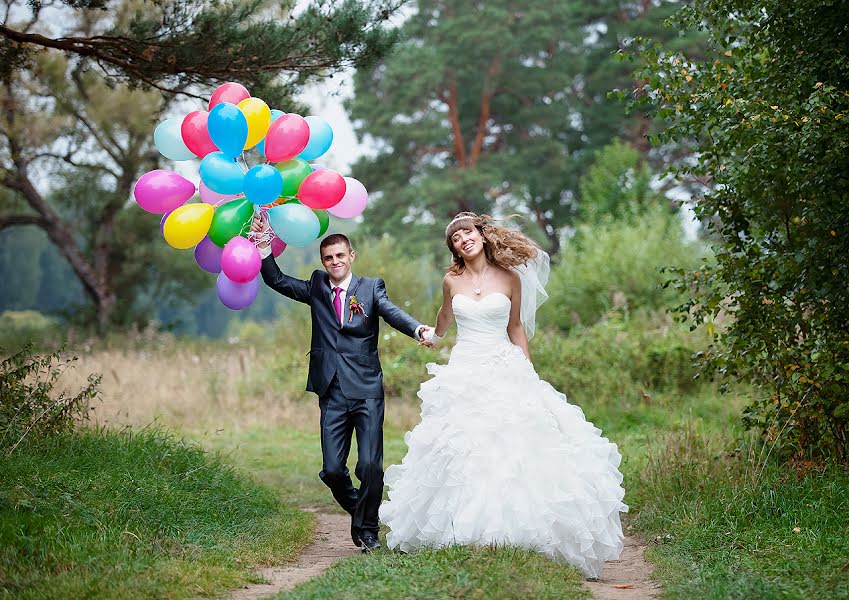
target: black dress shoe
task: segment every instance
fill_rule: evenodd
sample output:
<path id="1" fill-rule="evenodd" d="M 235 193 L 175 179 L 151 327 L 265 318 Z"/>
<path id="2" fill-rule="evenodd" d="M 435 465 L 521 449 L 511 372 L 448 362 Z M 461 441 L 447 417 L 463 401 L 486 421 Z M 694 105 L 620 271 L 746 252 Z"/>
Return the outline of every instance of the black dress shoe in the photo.
<path id="1" fill-rule="evenodd" d="M 363 532 L 360 537 L 361 547 L 363 552 L 370 552 L 379 549 L 381 545 L 378 538 L 374 533 L 368 532 Z"/>

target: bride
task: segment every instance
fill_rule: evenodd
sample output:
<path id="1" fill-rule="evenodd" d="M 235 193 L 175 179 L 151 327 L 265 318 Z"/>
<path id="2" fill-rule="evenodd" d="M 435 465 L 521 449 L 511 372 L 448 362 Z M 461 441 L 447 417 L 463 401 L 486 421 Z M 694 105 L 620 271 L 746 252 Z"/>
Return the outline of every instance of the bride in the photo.
<path id="1" fill-rule="evenodd" d="M 449 223 L 444 234 L 454 260 L 443 282 L 443 302 L 428 341 L 436 344 L 456 318 L 457 340 L 447 365 L 426 365 L 433 378 L 420 385 L 421 422 L 404 437 L 409 449 L 401 464 L 388 467 L 385 476 L 390 498 L 380 507 L 380 520 L 388 526 L 387 546 L 405 551 L 456 544 L 516 546 L 532 549 L 579 568 L 587 578 L 599 577 L 604 561 L 617 559 L 624 545 L 619 513 L 626 510 L 618 450 L 584 416 L 580 408 L 567 402 L 566 397 L 538 376 L 531 363 L 527 340 L 533 334 L 536 306 L 547 297 L 543 288 L 548 275 L 548 255 L 518 231 L 495 225 L 489 217 L 462 212 Z"/>

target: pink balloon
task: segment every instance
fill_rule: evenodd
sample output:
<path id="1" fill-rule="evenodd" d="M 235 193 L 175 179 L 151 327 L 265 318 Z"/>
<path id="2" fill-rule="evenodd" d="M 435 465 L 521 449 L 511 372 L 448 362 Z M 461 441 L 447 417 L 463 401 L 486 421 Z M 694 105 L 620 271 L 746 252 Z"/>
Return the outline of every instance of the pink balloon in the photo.
<path id="1" fill-rule="evenodd" d="M 202 181 L 199 185 L 199 191 L 200 197 L 203 202 L 217 207 L 219 205 L 239 197 L 239 194 L 231 195 L 221 194 L 212 190 L 205 185 Z"/>
<path id="2" fill-rule="evenodd" d="M 295 157 L 303 151 L 309 140 L 310 132 L 308 123 L 304 118 L 296 114 L 290 113 L 281 116 L 274 121 L 269 128 L 265 140 L 265 155 L 269 162 L 279 162 L 289 160 Z"/>
<path id="3" fill-rule="evenodd" d="M 182 205 L 194 195 L 196 189 L 194 184 L 177 173 L 170 171 L 157 169 L 145 173 L 137 182 L 134 189 L 134 197 L 141 208 L 152 213 L 161 214 L 169 212 Z"/>
<path id="4" fill-rule="evenodd" d="M 194 111 L 186 115 L 181 126 L 181 136 L 188 149 L 197 156 L 201 158 L 212 152 L 217 152 L 218 148 L 212 141 L 208 131 L 207 123 L 209 114 L 207 111 Z"/>
<path id="5" fill-rule="evenodd" d="M 210 110 L 219 103 L 226 102 L 238 105 L 241 101 L 250 97 L 248 90 L 240 84 L 233 82 L 228 82 L 219 86 L 213 93 L 209 102 L 208 109 Z"/>
<path id="6" fill-rule="evenodd" d="M 276 236 L 272 238 L 270 243 L 272 254 L 275 258 L 279 256 L 285 249 L 287 245 L 278 237 Z"/>
<path id="7" fill-rule="evenodd" d="M 246 283 L 256 278 L 260 271 L 261 265 L 261 259 L 258 251 L 252 242 L 240 236 L 236 236 L 226 244 L 221 255 L 221 268 L 227 278 L 236 283 Z"/>
<path id="8" fill-rule="evenodd" d="M 325 168 L 311 173 L 304 179 L 299 188 L 297 196 L 301 203 L 313 209 L 328 209 L 338 204 L 346 194 L 346 183 L 344 178 L 335 171 Z"/>
<path id="9" fill-rule="evenodd" d="M 337 217 L 344 218 L 351 218 L 360 215 L 366 207 L 368 198 L 368 193 L 362 182 L 350 177 L 345 177 L 346 189 L 345 194 L 340 202 L 331 208 L 327 209 L 329 213 Z"/>

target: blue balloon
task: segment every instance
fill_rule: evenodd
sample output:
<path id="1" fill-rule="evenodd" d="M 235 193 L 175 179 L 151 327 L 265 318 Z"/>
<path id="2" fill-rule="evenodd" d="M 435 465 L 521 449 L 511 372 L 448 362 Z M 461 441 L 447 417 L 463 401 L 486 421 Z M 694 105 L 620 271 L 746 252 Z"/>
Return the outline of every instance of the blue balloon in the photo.
<path id="1" fill-rule="evenodd" d="M 195 155 L 187 147 L 182 138 L 181 129 L 182 123 L 182 119 L 170 118 L 158 124 L 154 132 L 154 144 L 157 149 L 164 157 L 173 161 L 181 161 L 194 159 Z"/>
<path id="2" fill-rule="evenodd" d="M 209 113 L 208 122 L 208 132 L 213 142 L 228 158 L 234 158 L 242 153 L 248 136 L 248 123 L 244 114 L 235 104 L 223 102 L 213 107 Z"/>
<path id="3" fill-rule="evenodd" d="M 244 176 L 244 189 L 245 197 L 253 203 L 259 205 L 271 203 L 279 197 L 283 189 L 283 180 L 279 171 L 267 164 L 253 166 Z"/>
<path id="4" fill-rule="evenodd" d="M 305 119 L 309 125 L 310 135 L 308 143 L 304 150 L 297 157 L 308 161 L 318 158 L 327 152 L 331 145 L 333 140 L 333 132 L 331 127 L 327 121 L 320 117 L 316 116 L 307 116 Z"/>
<path id="5" fill-rule="evenodd" d="M 233 159 L 228 157 L 221 152 L 212 152 L 202 159 L 199 167 L 201 179 L 206 186 L 213 191 L 222 194 L 237 194 L 243 192 L 244 180 L 244 174 L 241 168 Z"/>
<path id="6" fill-rule="evenodd" d="M 299 203 L 290 202 L 271 208 L 267 214 L 271 227 L 280 239 L 288 245 L 297 246 L 305 246 L 316 239 L 319 235 L 321 226 L 318 217 L 310 208 Z"/>
<path id="7" fill-rule="evenodd" d="M 281 116 L 287 113 L 276 109 L 271 109 L 270 114 L 271 112 L 271 123 L 272 123 Z M 265 137 L 257 145 L 256 147 L 265 158 Z"/>

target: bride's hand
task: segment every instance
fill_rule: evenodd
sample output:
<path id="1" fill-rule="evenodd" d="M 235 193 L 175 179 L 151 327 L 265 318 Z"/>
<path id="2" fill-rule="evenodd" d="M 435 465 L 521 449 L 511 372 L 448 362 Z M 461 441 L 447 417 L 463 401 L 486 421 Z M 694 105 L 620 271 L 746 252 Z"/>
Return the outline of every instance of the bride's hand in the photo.
<path id="1" fill-rule="evenodd" d="M 434 327 L 424 326 L 421 333 L 421 340 L 418 345 L 423 345 L 432 348 L 434 348 L 437 342 L 443 338 L 437 335 Z"/>

